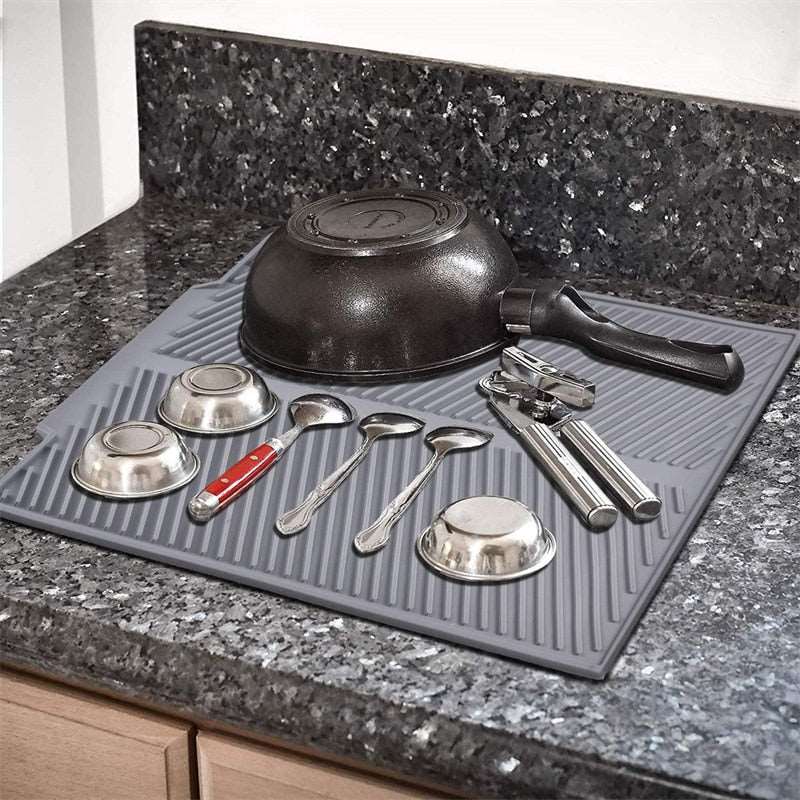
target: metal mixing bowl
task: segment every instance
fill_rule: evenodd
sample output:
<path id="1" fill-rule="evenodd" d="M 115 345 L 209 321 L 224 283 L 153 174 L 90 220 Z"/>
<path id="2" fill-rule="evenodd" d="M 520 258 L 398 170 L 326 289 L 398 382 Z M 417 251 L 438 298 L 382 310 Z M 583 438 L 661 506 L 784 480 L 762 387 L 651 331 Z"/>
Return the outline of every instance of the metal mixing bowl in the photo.
<path id="1" fill-rule="evenodd" d="M 542 569 L 555 556 L 556 544 L 552 533 L 544 528 L 539 518 L 523 504 L 511 498 L 491 496 L 478 496 L 461 499 L 448 506 L 435 517 L 431 525 L 418 536 L 416 544 L 419 557 L 435 571 L 448 577 L 471 582 L 494 582 L 515 579 Z"/>
<path id="2" fill-rule="evenodd" d="M 167 493 L 188 483 L 198 473 L 199 461 L 196 455 L 188 448 L 180 435 L 166 426 L 155 422 L 134 420 L 116 424 L 97 432 L 87 441 L 72 468 L 72 477 L 76 484 L 87 491 L 109 498 L 122 499 L 144 498 Z"/>
<path id="3" fill-rule="evenodd" d="M 158 409 L 159 416 L 170 425 L 184 431 L 196 434 L 225 434 L 248 430 L 266 422 L 277 410 L 277 399 L 269 390 L 261 377 L 250 368 L 228 363 L 214 363 L 190 368 L 174 378 Z"/>

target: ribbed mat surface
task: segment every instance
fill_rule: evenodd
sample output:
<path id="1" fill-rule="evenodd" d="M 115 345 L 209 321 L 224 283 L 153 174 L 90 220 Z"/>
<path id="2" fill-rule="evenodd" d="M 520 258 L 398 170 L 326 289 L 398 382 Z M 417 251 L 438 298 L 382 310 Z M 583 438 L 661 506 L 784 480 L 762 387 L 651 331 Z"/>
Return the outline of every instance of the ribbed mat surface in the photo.
<path id="1" fill-rule="evenodd" d="M 610 531 L 596 534 L 585 529 L 515 440 L 500 425 L 474 387 L 478 377 L 497 365 L 498 360 L 423 382 L 362 387 L 325 387 L 347 398 L 360 415 L 380 410 L 405 410 L 426 420 L 426 431 L 443 424 L 468 424 L 492 430 L 496 436 L 488 448 L 447 457 L 433 480 L 398 525 L 392 543 L 375 557 L 358 557 L 351 547 L 352 538 L 413 476 L 430 455 L 421 435 L 378 441 L 367 460 L 322 509 L 306 532 L 286 540 L 273 532 L 274 521 L 282 510 L 294 504 L 360 443 L 356 426 L 306 432 L 278 465 L 250 491 L 205 526 L 195 525 L 184 512 L 187 500 L 226 466 L 264 439 L 289 427 L 286 402 L 313 385 L 264 372 L 271 389 L 283 400 L 281 410 L 265 427 L 237 436 L 214 438 L 186 436 L 203 463 L 193 483 L 168 497 L 132 502 L 103 501 L 78 491 L 69 479 L 69 468 L 87 437 L 98 428 L 129 418 L 152 418 L 171 377 L 192 364 L 214 361 L 244 362 L 237 340 L 243 282 L 255 250 L 220 281 L 188 291 L 45 419 L 38 429 L 43 441 L 0 481 L 0 512 L 5 517 L 72 537 L 261 588 L 381 622 L 588 677 L 604 678 L 785 370 L 799 342 L 796 333 L 600 296 L 590 297 L 599 309 L 626 325 L 682 339 L 733 342 L 748 370 L 743 386 L 729 396 L 596 361 L 569 345 L 543 340 L 522 340 L 527 350 L 597 381 L 599 401 L 585 417 L 665 501 L 660 519 L 636 526 L 623 517 Z M 466 585 L 440 578 L 424 568 L 414 552 L 414 538 L 438 509 L 462 496 L 487 493 L 514 496 L 534 508 L 557 538 L 558 554 L 543 572 L 510 584 L 488 586 Z"/>

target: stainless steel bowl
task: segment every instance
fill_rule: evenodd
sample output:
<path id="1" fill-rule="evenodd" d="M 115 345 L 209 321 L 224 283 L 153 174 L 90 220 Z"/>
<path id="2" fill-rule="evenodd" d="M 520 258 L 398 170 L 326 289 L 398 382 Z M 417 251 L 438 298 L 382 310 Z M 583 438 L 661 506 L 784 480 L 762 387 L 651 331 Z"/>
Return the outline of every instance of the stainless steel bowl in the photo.
<path id="1" fill-rule="evenodd" d="M 196 434 L 225 434 L 248 430 L 266 422 L 277 410 L 277 399 L 269 390 L 261 377 L 250 368 L 228 363 L 214 363 L 190 368 L 174 378 L 158 409 L 159 416 L 170 425 L 180 430 Z"/>
<path id="2" fill-rule="evenodd" d="M 515 579 L 542 569 L 552 560 L 556 551 L 556 543 L 552 533 L 544 528 L 539 518 L 523 504 L 511 498 L 491 496 L 476 496 L 462 499 L 448 506 L 435 517 L 431 525 L 419 535 L 416 542 L 418 554 L 434 571 L 454 579 L 475 582 L 494 582 Z"/>
<path id="3" fill-rule="evenodd" d="M 88 492 L 114 499 L 129 499 L 149 497 L 164 494 L 187 484 L 198 473 L 199 461 L 196 455 L 188 448 L 180 435 L 166 426 L 155 422 L 134 420 L 115 424 L 94 434 L 85 444 L 79 457 L 72 466 L 72 477 L 76 484 Z"/>

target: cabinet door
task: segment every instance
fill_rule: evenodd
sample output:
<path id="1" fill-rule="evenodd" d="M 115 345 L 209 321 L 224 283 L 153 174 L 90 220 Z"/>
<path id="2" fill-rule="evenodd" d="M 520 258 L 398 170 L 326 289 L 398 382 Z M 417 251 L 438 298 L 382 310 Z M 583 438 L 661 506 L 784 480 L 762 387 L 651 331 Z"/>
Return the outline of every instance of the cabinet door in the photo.
<path id="1" fill-rule="evenodd" d="M 267 746 L 253 744 L 228 736 L 200 731 L 197 736 L 197 746 L 201 800 L 356 800 L 363 797 L 372 800 L 407 800 L 437 797 L 441 795 L 329 763 L 325 761 Z"/>
<path id="2" fill-rule="evenodd" d="M 187 800 L 191 796 L 190 766 L 190 725 L 53 683 L 6 671 L 0 671 L 0 799 L 9 800 Z"/>

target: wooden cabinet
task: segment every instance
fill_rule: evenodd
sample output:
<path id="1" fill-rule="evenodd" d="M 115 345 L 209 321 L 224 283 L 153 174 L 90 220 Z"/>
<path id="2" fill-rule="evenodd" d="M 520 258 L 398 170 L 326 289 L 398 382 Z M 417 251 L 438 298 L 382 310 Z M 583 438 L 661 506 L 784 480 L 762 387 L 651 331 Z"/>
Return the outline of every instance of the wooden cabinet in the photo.
<path id="1" fill-rule="evenodd" d="M 49 681 L 0 669 L 0 800 L 190 800 L 336 800 L 428 800 L 443 795 L 319 758 L 229 735 L 196 730 L 191 724 Z"/>
<path id="2" fill-rule="evenodd" d="M 46 681 L 3 671 L 0 675 L 0 799 L 11 800 L 183 800 L 192 797 L 190 747 L 191 725 Z"/>
<path id="3" fill-rule="evenodd" d="M 441 796 L 426 791 L 277 748 L 255 744 L 230 736 L 201 732 L 197 735 L 197 749 L 201 800 L 356 800 L 363 797 L 372 800 L 407 800 Z"/>

